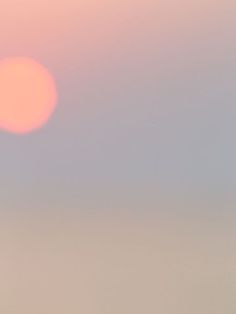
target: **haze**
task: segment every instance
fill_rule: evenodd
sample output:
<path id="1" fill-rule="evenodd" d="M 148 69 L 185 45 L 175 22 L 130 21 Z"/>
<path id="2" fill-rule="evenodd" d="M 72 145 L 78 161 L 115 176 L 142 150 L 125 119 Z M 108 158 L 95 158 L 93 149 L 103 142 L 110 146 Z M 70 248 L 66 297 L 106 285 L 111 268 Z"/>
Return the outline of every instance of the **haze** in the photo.
<path id="1" fill-rule="evenodd" d="M 32 57 L 46 66 L 55 78 L 59 96 L 58 108 L 49 123 L 36 133 L 20 137 L 0 132 L 1 152 L 0 175 L 1 191 L 1 277 L 0 290 L 3 298 L 0 302 L 2 313 L 21 314 L 33 313 L 46 314 L 77 313 L 92 314 L 117 313 L 132 314 L 151 313 L 156 314 L 235 313 L 235 257 L 233 245 L 235 237 L 236 180 L 234 135 L 236 131 L 235 54 L 236 5 L 231 1 L 164 0 L 116 1 L 106 0 L 56 1 L 2 0 L 0 11 L 0 34 L 1 46 L 0 57 L 19 56 Z"/>

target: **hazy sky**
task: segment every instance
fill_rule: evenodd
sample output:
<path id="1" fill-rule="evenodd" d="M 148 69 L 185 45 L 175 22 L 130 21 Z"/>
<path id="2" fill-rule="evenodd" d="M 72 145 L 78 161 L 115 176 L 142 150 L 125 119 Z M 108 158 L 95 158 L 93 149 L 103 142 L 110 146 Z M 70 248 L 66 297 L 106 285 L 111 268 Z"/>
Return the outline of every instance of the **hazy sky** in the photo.
<path id="1" fill-rule="evenodd" d="M 235 57 L 236 47 L 234 43 L 235 15 L 236 6 L 231 1 L 160 1 L 152 0 L 135 2 L 131 1 L 69 1 L 59 3 L 42 1 L 11 1 L 2 2 L 0 27 L 1 49 L 0 56 L 30 56 L 47 66 L 56 79 L 59 95 L 58 109 L 49 124 L 38 132 L 22 137 L 1 133 L 1 196 L 6 208 L 34 208 L 59 207 L 69 210 L 98 209 L 143 211 L 156 210 L 160 197 L 191 197 L 209 202 L 229 199 L 234 202 L 234 189 L 236 185 L 234 135 L 235 129 Z"/>

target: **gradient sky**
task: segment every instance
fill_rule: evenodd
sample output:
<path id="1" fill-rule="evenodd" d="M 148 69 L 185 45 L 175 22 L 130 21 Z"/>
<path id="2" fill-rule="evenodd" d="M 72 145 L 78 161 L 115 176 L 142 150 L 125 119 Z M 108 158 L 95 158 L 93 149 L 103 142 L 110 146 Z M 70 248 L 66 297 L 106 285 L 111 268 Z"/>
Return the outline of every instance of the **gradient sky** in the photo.
<path id="1" fill-rule="evenodd" d="M 234 201 L 234 189 L 236 185 L 234 136 L 235 130 L 235 57 L 236 47 L 234 43 L 235 15 L 235 5 L 229 1 L 160 1 L 152 0 L 135 2 L 131 1 L 82 1 L 70 0 L 65 3 L 26 0 L 22 1 L 11 0 L 1 3 L 0 35 L 1 41 L 0 57 L 27 56 L 34 58 L 48 67 L 56 79 L 60 99 L 56 113 L 48 125 L 36 133 L 22 137 L 1 133 L 1 197 L 7 209 L 60 207 L 64 210 L 130 210 L 134 212 L 156 210 L 163 196 L 167 201 L 174 197 L 191 199 L 205 202 Z"/>

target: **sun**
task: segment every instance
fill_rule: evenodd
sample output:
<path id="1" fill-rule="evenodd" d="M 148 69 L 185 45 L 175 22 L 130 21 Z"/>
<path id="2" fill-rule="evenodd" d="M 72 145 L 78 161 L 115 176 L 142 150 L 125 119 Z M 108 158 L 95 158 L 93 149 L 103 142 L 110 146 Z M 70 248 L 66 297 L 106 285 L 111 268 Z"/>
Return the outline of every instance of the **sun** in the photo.
<path id="1" fill-rule="evenodd" d="M 45 67 L 31 58 L 23 58 L 8 58 L 0 60 L 0 128 L 8 132 L 20 134 L 28 133 L 40 128 L 48 121 L 55 109 L 57 102 L 57 95 L 56 86 L 53 77 Z"/>

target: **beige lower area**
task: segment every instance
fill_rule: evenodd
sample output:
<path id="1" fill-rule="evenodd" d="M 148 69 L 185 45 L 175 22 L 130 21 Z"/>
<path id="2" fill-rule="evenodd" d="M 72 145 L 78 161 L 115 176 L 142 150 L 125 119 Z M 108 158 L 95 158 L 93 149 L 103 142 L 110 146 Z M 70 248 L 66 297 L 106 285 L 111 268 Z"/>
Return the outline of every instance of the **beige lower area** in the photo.
<path id="1" fill-rule="evenodd" d="M 232 222 L 216 223 L 212 222 L 170 221 L 156 218 L 152 221 L 121 221 L 103 220 L 64 222 L 43 222 L 23 221 L 15 223 L 11 221 L 1 223 L 0 240 L 0 313 L 9 314 L 155 314 L 209 314 L 236 313 L 235 293 L 236 289 L 236 261 L 235 240 L 236 232 Z"/>

